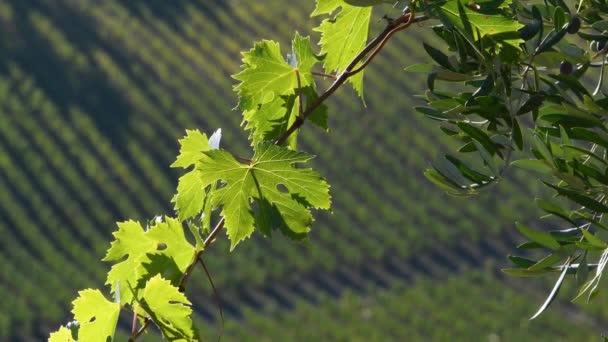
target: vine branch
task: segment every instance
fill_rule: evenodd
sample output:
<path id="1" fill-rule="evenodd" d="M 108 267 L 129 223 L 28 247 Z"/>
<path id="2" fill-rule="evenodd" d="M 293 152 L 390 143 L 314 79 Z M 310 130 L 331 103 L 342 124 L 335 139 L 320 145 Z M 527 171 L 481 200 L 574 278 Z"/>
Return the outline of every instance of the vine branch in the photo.
<path id="1" fill-rule="evenodd" d="M 342 73 L 336 76 L 322 73 L 313 72 L 314 75 L 335 79 L 331 86 L 304 110 L 300 109 L 300 114 L 292 124 L 283 134 L 280 138 L 275 141 L 275 145 L 281 145 L 296 131 L 302 126 L 307 118 L 326 100 L 334 93 L 352 76 L 364 69 L 382 49 L 388 40 L 396 33 L 409 27 L 413 23 L 420 22 L 430 19 L 426 16 L 415 17 L 414 10 L 406 8 L 401 16 L 389 22 L 381 33 L 366 45 L 351 61 Z M 200 259 L 203 251 L 212 243 L 223 228 L 225 224 L 225 219 L 221 218 L 203 243 L 203 249 L 195 253 L 192 263 L 188 266 L 181 279 L 178 288 L 183 293 L 194 268 L 199 261 L 208 274 L 205 266 Z M 135 341 L 145 330 L 149 325 L 151 319 L 147 318 L 142 326 L 136 333 L 132 335 L 129 341 Z M 302 102 L 300 97 L 300 106 L 302 106 Z M 212 286 L 216 292 L 215 287 L 212 282 Z"/>
<path id="2" fill-rule="evenodd" d="M 388 23 L 382 32 L 371 41 L 355 56 L 342 73 L 337 76 L 331 86 L 313 102 L 305 110 L 292 124 L 275 143 L 277 145 L 282 145 L 289 137 L 292 134 L 303 125 L 306 119 L 328 98 L 345 83 L 347 79 L 367 66 L 375 56 L 384 46 L 384 45 L 393 34 L 406 28 L 412 23 L 430 19 L 427 16 L 415 17 L 415 13 L 411 10 L 406 8 L 401 16 Z M 354 74 L 353 70 L 363 61 L 361 68 L 358 68 Z M 365 59 L 368 54 L 369 58 Z"/>

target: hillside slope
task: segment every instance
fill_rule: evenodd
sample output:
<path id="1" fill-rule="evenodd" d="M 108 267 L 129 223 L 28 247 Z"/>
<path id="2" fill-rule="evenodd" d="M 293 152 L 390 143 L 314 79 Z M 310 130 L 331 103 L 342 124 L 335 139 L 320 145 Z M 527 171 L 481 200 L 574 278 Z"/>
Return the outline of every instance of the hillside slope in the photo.
<path id="1" fill-rule="evenodd" d="M 169 168 L 178 151 L 177 141 L 188 127 L 210 132 L 222 127 L 224 148 L 245 156 L 249 149 L 231 89 L 240 64 L 240 51 L 249 49 L 254 40 L 265 38 L 281 41 L 284 52 L 294 30 L 310 35 L 317 21 L 308 17 L 315 3 L 309 0 L 288 5 L 278 0 L 247 2 L 242 0 L 222 1 L 210 6 L 208 1 L 155 1 L 7 0 L 0 3 L 0 190 L 0 254 L 6 262 L 0 274 L 0 292 L 6 299 L 0 303 L 0 337 L 18 340 L 40 338 L 69 318 L 69 304 L 78 289 L 102 286 L 108 265 L 99 262 L 108 247 L 116 221 L 132 218 L 144 221 L 160 214 L 171 214 L 170 201 L 180 173 Z M 342 90 L 330 103 L 330 135 L 310 125 L 303 128 L 301 148 L 318 156 L 312 163 L 332 184 L 333 214 L 318 214 L 309 243 L 295 244 L 277 235 L 267 240 L 257 235 L 229 254 L 225 239 L 205 253 L 205 259 L 223 296 L 228 312 L 239 318 L 246 307 L 261 311 L 269 301 L 300 302 L 304 297 L 296 288 L 318 274 L 323 285 L 313 287 L 339 296 L 342 287 L 352 288 L 356 281 L 347 270 L 365 270 L 358 275 L 377 272 L 371 265 L 423 258 L 428 247 L 456 248 L 459 241 L 477 242 L 508 238 L 512 220 L 534 218 L 538 213 L 528 204 L 539 186 L 527 175 L 509 171 L 507 180 L 479 198 L 468 200 L 451 199 L 422 178 L 422 169 L 456 146 L 441 136 L 435 124 L 411 111 L 425 80 L 402 72 L 404 66 L 425 60 L 420 41 L 433 39 L 427 26 L 397 35 L 366 72 L 366 109 L 350 90 Z M 191 291 L 201 315 L 209 320 L 216 316 L 203 274 L 196 274 Z M 388 287 L 400 286 L 401 279 L 373 275 Z M 382 26 L 382 13 L 375 14 L 374 30 Z M 431 272 L 423 266 L 415 272 Z"/>

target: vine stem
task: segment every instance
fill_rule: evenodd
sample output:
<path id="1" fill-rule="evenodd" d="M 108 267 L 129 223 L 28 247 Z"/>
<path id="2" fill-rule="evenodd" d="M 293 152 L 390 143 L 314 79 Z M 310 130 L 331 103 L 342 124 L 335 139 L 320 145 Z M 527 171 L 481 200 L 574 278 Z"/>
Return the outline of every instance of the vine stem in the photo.
<path id="1" fill-rule="evenodd" d="M 150 318 L 146 318 L 144 323 L 140 329 L 129 338 L 129 342 L 133 342 L 141 335 L 142 335 L 149 325 L 151 320 Z"/>
<path id="2" fill-rule="evenodd" d="M 330 78 L 335 80 L 338 77 L 335 75 L 329 74 L 318 72 L 313 72 L 315 71 L 311 72 L 312 75 L 326 78 Z"/>
<path id="3" fill-rule="evenodd" d="M 348 78 L 355 74 L 353 71 L 358 64 L 363 62 L 362 67 L 366 66 L 384 46 L 384 45 L 393 34 L 407 27 L 414 22 L 418 22 L 429 19 L 427 16 L 416 18 L 413 11 L 406 9 L 401 16 L 388 23 L 383 31 L 365 46 L 353 59 L 348 65 L 343 72 L 339 74 L 329 88 L 307 107 L 305 111 L 298 117 L 276 142 L 276 145 L 282 145 L 289 137 L 292 134 L 302 126 L 307 118 L 328 98 L 345 83 Z M 363 61 L 369 54 L 370 56 L 367 60 Z M 356 70 L 358 73 L 362 68 Z"/>
<path id="4" fill-rule="evenodd" d="M 204 248 L 196 252 L 191 263 L 186 270 L 179 284 L 179 289 L 181 292 L 185 291 L 185 287 L 189 278 L 191 275 L 194 268 L 198 262 L 202 253 L 215 239 L 219 233 L 223 228 L 225 223 L 225 219 L 221 218 L 209 235 L 203 242 L 203 246 Z"/>
<path id="5" fill-rule="evenodd" d="M 292 124 L 283 134 L 280 138 L 275 141 L 275 145 L 281 145 L 296 131 L 302 126 L 307 118 L 326 100 L 345 83 L 348 78 L 363 70 L 384 46 L 391 36 L 397 32 L 409 27 L 412 23 L 425 21 L 430 18 L 426 16 L 415 17 L 415 13 L 410 9 L 406 8 L 400 16 L 387 24 L 383 31 L 371 41 L 355 56 L 342 73 L 334 77 L 334 81 L 331 86 L 304 110 L 300 114 Z M 199 261 L 202 253 L 216 238 L 225 225 L 225 219 L 221 218 L 209 235 L 203 242 L 203 249 L 196 252 L 191 263 L 187 268 L 183 275 L 178 287 L 180 292 L 184 292 L 185 288 L 194 268 Z M 149 326 L 151 319 L 147 317 L 142 327 L 128 340 L 131 342 L 136 340 L 146 329 Z M 316 73 L 318 76 L 330 77 L 331 75 Z M 359 68 L 355 69 L 361 63 Z"/>

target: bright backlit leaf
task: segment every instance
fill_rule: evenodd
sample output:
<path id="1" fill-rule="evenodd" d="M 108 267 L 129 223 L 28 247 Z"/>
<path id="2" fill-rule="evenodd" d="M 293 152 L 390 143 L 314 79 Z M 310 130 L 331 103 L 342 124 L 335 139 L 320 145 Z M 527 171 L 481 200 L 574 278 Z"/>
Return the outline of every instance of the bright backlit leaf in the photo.
<path id="1" fill-rule="evenodd" d="M 198 165 L 204 187 L 219 181 L 224 185 L 214 192 L 211 201 L 213 207 L 221 207 L 232 249 L 242 240 L 250 236 L 253 231 L 256 220 L 259 226 L 261 222 L 269 223 L 265 218 L 273 217 L 273 228 L 287 229 L 297 234 L 307 233 L 313 219 L 309 208 L 329 209 L 330 205 L 329 186 L 319 174 L 311 169 L 296 168 L 294 164 L 307 162 L 312 156 L 305 153 L 293 151 L 286 148 L 265 143 L 257 146 L 255 154 L 250 163 L 239 162 L 229 153 L 222 150 L 208 151 Z M 257 214 L 252 207 L 252 201 L 256 202 Z M 269 227 L 258 227 L 264 229 Z"/>
<path id="2" fill-rule="evenodd" d="M 142 280 L 159 273 L 176 284 L 192 260 L 195 250 L 193 246 L 186 240 L 181 222 L 175 219 L 167 218 L 165 222 L 159 222 L 146 231 L 138 222 L 129 221 L 118 224 L 119 230 L 113 234 L 115 239 L 103 260 L 116 262 L 109 271 L 106 283 L 112 287 L 112 292 L 115 293 L 117 284 L 121 284 L 123 288 L 134 287 Z M 120 300 L 121 304 L 130 303 L 133 298 L 131 291 L 122 291 Z"/>
<path id="3" fill-rule="evenodd" d="M 178 182 L 177 193 L 172 200 L 175 204 L 175 208 L 178 214 L 179 220 L 185 220 L 193 217 L 202 212 L 208 195 L 209 189 L 205 189 L 201 184 L 198 170 L 194 169 L 180 177 Z M 188 168 L 202 158 L 204 152 L 213 149 L 218 149 L 221 138 L 221 129 L 218 129 L 208 140 L 206 135 L 196 130 L 187 130 L 187 136 L 179 141 L 181 146 L 180 153 L 177 159 L 171 166 L 176 167 Z"/>
<path id="4" fill-rule="evenodd" d="M 176 286 L 172 285 L 170 281 L 163 278 L 158 275 L 149 280 L 146 284 L 145 288 L 138 294 L 138 304 L 152 320 L 157 326 L 165 338 L 170 341 L 199 341 L 198 335 L 190 316 L 192 315 L 191 303 L 184 294 L 180 292 Z"/>
<path id="5" fill-rule="evenodd" d="M 243 116 L 246 123 L 245 128 L 252 131 L 250 137 L 254 146 L 262 141 L 276 141 L 296 119 L 300 112 L 300 106 L 304 111 L 306 105 L 317 98 L 312 72 L 312 68 L 320 60 L 312 51 L 309 37 L 302 37 L 297 32 L 292 42 L 291 53 L 287 55 L 287 61 L 281 54 L 279 44 L 271 41 L 263 41 L 255 44 L 254 48 L 248 52 L 244 53 L 243 71 L 233 77 L 241 81 L 235 88 L 239 95 L 239 108 L 243 110 Z M 318 125 L 321 120 L 326 125 L 326 115 L 325 106 L 321 106 L 309 118 Z M 289 147 L 295 148 L 296 134 L 293 134 L 288 142 Z"/>
<path id="6" fill-rule="evenodd" d="M 76 342 L 72 337 L 71 331 L 67 328 L 62 326 L 58 331 L 51 333 L 48 342 Z"/>
<path id="7" fill-rule="evenodd" d="M 195 164 L 201 157 L 201 153 L 210 149 L 208 140 L 206 135 L 198 130 L 186 130 L 187 136 L 179 140 L 180 146 L 180 153 L 175 162 L 170 167 L 178 167 L 187 168 L 190 166 Z"/>
<path id="8" fill-rule="evenodd" d="M 88 289 L 79 292 L 79 297 L 73 301 L 73 310 L 74 318 L 79 322 L 80 326 L 78 330 L 78 341 L 97 341 L 104 342 L 113 340 L 116 327 L 118 320 L 120 309 L 120 304 L 107 300 L 99 290 Z"/>
<path id="9" fill-rule="evenodd" d="M 233 77 L 241 82 L 234 88 L 239 96 L 239 108 L 244 111 L 255 110 L 259 106 L 272 101 L 282 95 L 295 94 L 298 87 L 298 73 L 300 80 L 300 87 L 306 87 L 314 84 L 311 69 L 318 59 L 312 52 L 309 39 L 296 34 L 292 48 L 297 63 L 295 67 L 289 64 L 282 55 L 279 43 L 267 40 L 255 43 L 254 47 L 247 52 L 243 53 L 243 70 Z"/>
<path id="10" fill-rule="evenodd" d="M 320 45 L 322 46 L 321 53 L 325 54 L 324 63 L 324 67 L 327 73 L 338 72 L 342 72 L 359 52 L 364 48 L 367 42 L 369 31 L 369 27 L 372 11 L 372 7 L 362 7 L 350 5 L 342 0 L 317 0 L 317 5 L 312 15 L 333 14 L 338 8 L 342 8 L 337 15 L 331 19 L 325 19 L 315 30 L 321 33 Z M 357 74 L 349 78 L 349 80 L 359 95 L 363 98 L 363 70 Z"/>
<path id="11" fill-rule="evenodd" d="M 296 119 L 299 115 L 300 101 L 300 97 L 294 94 L 282 96 L 278 101 L 273 101 L 260 107 L 259 110 L 244 112 L 244 120 L 247 121 L 245 128 L 251 130 L 250 138 L 254 146 L 265 141 L 277 141 Z M 309 120 L 321 128 L 327 129 L 327 106 L 321 105 L 310 115 Z M 309 103 L 313 101 L 318 97 L 316 92 L 311 86 L 303 89 L 303 98 L 305 103 Z M 296 139 L 296 134 L 292 134 L 287 141 L 287 145 L 294 150 L 297 146 Z"/>

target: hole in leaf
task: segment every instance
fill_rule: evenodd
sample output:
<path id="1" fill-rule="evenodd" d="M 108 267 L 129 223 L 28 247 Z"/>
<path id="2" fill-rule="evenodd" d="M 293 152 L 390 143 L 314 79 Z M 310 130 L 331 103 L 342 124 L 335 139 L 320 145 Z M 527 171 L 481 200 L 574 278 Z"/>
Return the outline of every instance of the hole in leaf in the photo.
<path id="1" fill-rule="evenodd" d="M 288 188 L 285 185 L 281 184 L 277 184 L 277 188 L 280 192 L 285 193 L 289 193 L 289 192 Z"/>
<path id="2" fill-rule="evenodd" d="M 87 322 L 90 323 L 91 323 L 95 321 L 96 319 L 95 315 L 94 317 L 93 317 Z"/>
<path id="3" fill-rule="evenodd" d="M 162 251 L 166 249 L 167 249 L 167 245 L 164 243 L 158 243 L 157 245 L 157 249 L 158 251 Z"/>

